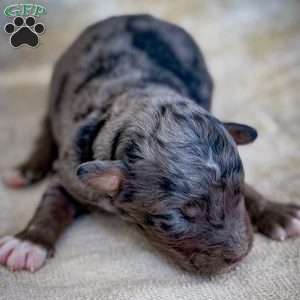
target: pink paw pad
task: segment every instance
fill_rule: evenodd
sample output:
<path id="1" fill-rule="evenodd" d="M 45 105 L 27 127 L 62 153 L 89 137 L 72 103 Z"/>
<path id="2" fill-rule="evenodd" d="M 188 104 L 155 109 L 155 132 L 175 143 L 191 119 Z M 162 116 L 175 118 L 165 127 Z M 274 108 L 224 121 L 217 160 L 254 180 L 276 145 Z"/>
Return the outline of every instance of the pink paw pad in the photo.
<path id="1" fill-rule="evenodd" d="M 16 189 L 24 187 L 28 185 L 28 179 L 22 175 L 20 171 L 16 170 L 12 170 L 3 176 L 2 180 L 5 186 Z"/>
<path id="2" fill-rule="evenodd" d="M 273 229 L 273 230 L 270 234 L 270 235 L 273 239 L 282 241 L 288 238 L 293 237 L 300 236 L 300 219 L 291 216 L 287 216 L 288 220 L 284 226 L 281 224 L 276 224 Z"/>
<path id="3" fill-rule="evenodd" d="M 47 256 L 47 250 L 43 248 L 28 241 L 23 241 L 16 238 L 12 236 L 6 236 L 0 240 L 0 264 L 7 267 L 13 271 L 19 271 L 24 270 L 34 272 L 41 268 L 44 264 L 46 260 Z"/>
<path id="4" fill-rule="evenodd" d="M 287 235 L 291 237 L 300 235 L 300 220 L 296 218 L 291 218 L 291 220 L 290 220 L 288 225 L 286 229 L 287 233 Z"/>

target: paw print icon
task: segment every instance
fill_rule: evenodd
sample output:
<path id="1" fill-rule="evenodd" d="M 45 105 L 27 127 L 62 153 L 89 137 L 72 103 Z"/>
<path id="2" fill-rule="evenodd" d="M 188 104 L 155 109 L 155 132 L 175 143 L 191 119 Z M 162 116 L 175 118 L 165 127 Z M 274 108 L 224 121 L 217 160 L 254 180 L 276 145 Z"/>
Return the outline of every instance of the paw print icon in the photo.
<path id="1" fill-rule="evenodd" d="M 6 33 L 11 34 L 10 42 L 13 47 L 18 47 L 22 45 L 27 45 L 31 47 L 36 47 L 39 43 L 39 35 L 43 34 L 45 30 L 45 26 L 41 23 L 37 23 L 34 17 L 30 16 L 25 19 L 19 16 L 13 20 L 13 23 L 7 23 L 4 29 Z"/>

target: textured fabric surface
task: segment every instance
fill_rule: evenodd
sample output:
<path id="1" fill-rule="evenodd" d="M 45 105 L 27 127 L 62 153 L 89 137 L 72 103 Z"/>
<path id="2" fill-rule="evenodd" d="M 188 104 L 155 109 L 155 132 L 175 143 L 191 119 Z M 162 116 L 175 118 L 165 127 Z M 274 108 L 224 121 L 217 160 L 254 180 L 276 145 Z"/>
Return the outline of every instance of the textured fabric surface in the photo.
<path id="1" fill-rule="evenodd" d="M 300 1 L 237 1 L 233 0 L 219 1 L 127 1 L 94 1 L 50 1 L 44 1 L 48 8 L 48 15 L 42 19 L 46 25 L 46 32 L 42 37 L 40 46 L 35 49 L 24 47 L 15 50 L 8 45 L 9 36 L 1 30 L 0 37 L 0 173 L 26 157 L 39 128 L 38 123 L 46 107 L 47 87 L 54 62 L 66 47 L 87 25 L 111 15 L 127 13 L 147 12 L 181 25 L 193 35 L 204 51 L 208 65 L 216 83 L 213 111 L 222 120 L 246 122 L 259 129 L 259 137 L 255 144 L 240 149 L 249 182 L 275 201 L 300 203 L 300 121 L 299 98 L 300 74 Z M 35 274 L 12 273 L 0 267 L 0 300 L 51 299 L 164 300 L 175 299 L 193 300 L 226 299 L 300 299 L 300 238 L 280 243 L 269 240 L 260 235 L 256 235 L 253 249 L 247 258 L 236 270 L 209 280 L 186 274 L 166 262 L 148 243 L 136 229 L 114 218 L 107 216 L 88 216 L 80 220 L 69 229 L 59 242 L 54 260 L 49 260 L 46 266 Z M 0 184 L 0 236 L 15 233 L 23 227 L 32 215 L 47 182 L 21 191 L 9 191 Z M 0 28 L 9 20 L 0 14 Z M 4 6 L 12 1 L 0 1 L 1 14 Z"/>

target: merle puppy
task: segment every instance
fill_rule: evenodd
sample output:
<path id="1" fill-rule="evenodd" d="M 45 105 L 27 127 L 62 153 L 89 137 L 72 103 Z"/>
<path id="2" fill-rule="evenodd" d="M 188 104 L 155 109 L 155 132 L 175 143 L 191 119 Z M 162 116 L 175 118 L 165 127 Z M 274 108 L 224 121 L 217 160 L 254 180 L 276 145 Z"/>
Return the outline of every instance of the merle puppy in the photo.
<path id="1" fill-rule="evenodd" d="M 100 209 L 113 213 L 139 226 L 154 245 L 185 270 L 208 275 L 227 271 L 248 254 L 253 241 L 252 222 L 264 235 L 280 240 L 300 234 L 300 206 L 276 204 L 266 199 L 245 183 L 243 167 L 236 145 L 252 143 L 257 135 L 255 129 L 245 125 L 221 122 L 210 113 L 213 84 L 200 51 L 190 35 L 179 27 L 146 15 L 135 15 L 109 18 L 88 28 L 63 55 L 56 65 L 51 83 L 49 109 L 39 137 L 28 160 L 16 168 L 14 172 L 3 179 L 7 186 L 17 188 L 29 185 L 43 179 L 51 170 L 53 176 L 36 212 L 26 228 L 14 237 L 7 236 L 0 240 L 0 263 L 13 270 L 38 270 L 53 252 L 56 241 L 64 230 L 81 214 Z"/>

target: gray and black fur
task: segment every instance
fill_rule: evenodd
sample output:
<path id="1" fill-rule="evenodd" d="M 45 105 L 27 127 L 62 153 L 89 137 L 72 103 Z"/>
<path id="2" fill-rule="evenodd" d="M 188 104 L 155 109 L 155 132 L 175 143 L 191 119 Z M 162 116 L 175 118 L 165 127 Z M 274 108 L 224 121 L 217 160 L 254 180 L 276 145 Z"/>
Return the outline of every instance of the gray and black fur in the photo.
<path id="1" fill-rule="evenodd" d="M 54 169 L 64 194 L 81 206 L 90 210 L 100 208 L 116 214 L 140 227 L 154 244 L 184 269 L 203 274 L 213 274 L 227 270 L 248 253 L 252 243 L 252 229 L 244 201 L 250 194 L 245 187 L 243 166 L 235 144 L 246 144 L 256 139 L 256 131 L 248 126 L 221 122 L 210 113 L 213 85 L 201 52 L 191 36 L 179 27 L 147 15 L 134 15 L 109 18 L 88 28 L 63 55 L 56 65 L 51 84 L 48 120 L 51 137 L 47 135 L 56 146 L 55 155 L 47 160 L 51 162 L 57 157 Z M 93 185 L 104 173 L 110 173 L 113 186 L 117 177 L 120 182 L 120 189 L 107 192 L 98 188 L 103 182 Z M 72 216 L 81 213 L 77 208 L 72 203 Z"/>

